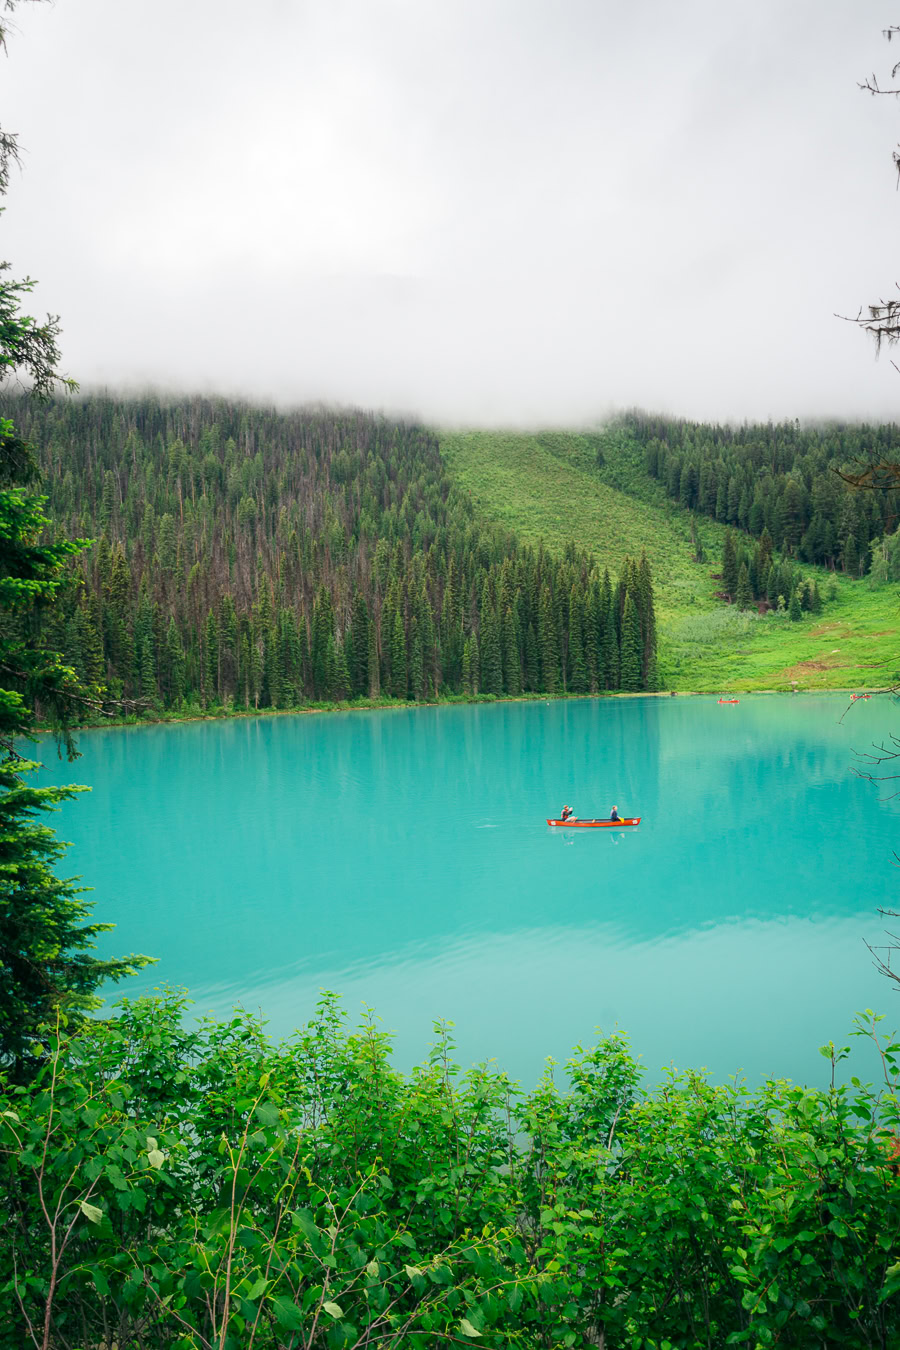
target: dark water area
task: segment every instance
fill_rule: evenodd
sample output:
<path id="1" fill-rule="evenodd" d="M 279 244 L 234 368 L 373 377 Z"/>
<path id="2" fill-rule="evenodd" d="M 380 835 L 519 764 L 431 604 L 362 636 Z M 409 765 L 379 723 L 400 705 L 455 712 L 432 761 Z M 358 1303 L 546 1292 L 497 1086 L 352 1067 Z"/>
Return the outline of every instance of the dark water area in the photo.
<path id="1" fill-rule="evenodd" d="M 130 995 L 163 983 L 189 988 L 198 1012 L 226 1013 L 236 1003 L 263 1012 L 274 1034 L 286 1033 L 309 1018 L 321 988 L 340 991 L 352 1020 L 367 1003 L 396 1034 L 398 1062 L 408 1066 L 426 1053 L 435 1017 L 454 1020 L 461 1061 L 492 1059 L 515 1076 L 534 1083 L 547 1056 L 565 1060 L 572 1045 L 617 1027 L 626 1030 L 654 1075 L 664 1064 L 709 1068 L 717 1079 L 738 1072 L 820 1082 L 826 1069 L 817 1047 L 829 1039 L 844 1043 L 854 1011 L 873 1006 L 900 1023 L 900 998 L 874 970 L 863 940 L 883 941 L 878 905 L 900 905 L 900 879 L 892 852 L 900 841 L 900 808 L 853 775 L 854 755 L 900 726 L 900 709 L 881 698 L 847 708 L 847 696 L 748 698 L 731 708 L 708 698 L 596 700 L 276 717 L 84 733 L 76 765 L 60 764 L 45 743 L 42 782 L 85 782 L 94 788 L 55 817 L 61 837 L 74 841 L 65 867 L 93 887 L 96 917 L 118 924 L 103 949 L 152 953 L 160 963 L 126 986 Z M 545 825 L 566 801 L 581 815 L 641 814 L 637 830 L 557 830 Z"/>

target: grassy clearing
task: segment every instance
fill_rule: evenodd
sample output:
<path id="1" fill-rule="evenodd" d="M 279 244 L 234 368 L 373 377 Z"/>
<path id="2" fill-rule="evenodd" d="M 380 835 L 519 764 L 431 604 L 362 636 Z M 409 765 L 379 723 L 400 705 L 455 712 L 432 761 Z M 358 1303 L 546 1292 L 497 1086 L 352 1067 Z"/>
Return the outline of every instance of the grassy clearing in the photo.
<path id="1" fill-rule="evenodd" d="M 747 617 L 746 629 L 740 623 L 724 624 L 716 637 L 699 633 L 690 615 L 667 622 L 663 632 L 661 680 L 669 688 L 708 691 L 733 690 L 790 689 L 795 681 L 800 690 L 875 688 L 900 681 L 900 596 L 895 585 L 872 590 L 865 581 L 840 580 L 837 600 L 827 604 L 821 616 L 805 616 L 801 623 L 791 623 L 786 615 L 748 616 L 734 615 L 734 621 Z M 703 617 L 707 619 L 732 618 L 729 609 Z"/>
<path id="2" fill-rule="evenodd" d="M 702 691 L 791 689 L 795 680 L 800 690 L 879 687 L 900 679 L 900 587 L 871 588 L 867 582 L 837 577 L 837 599 L 826 603 L 824 613 L 792 624 L 785 615 L 740 614 L 715 599 L 724 528 L 706 519 L 697 521 L 708 562 L 698 565 L 692 561 L 689 517 L 644 470 L 641 452 L 624 432 L 594 433 L 461 432 L 442 436 L 442 449 L 453 477 L 473 498 L 481 514 L 515 530 L 522 540 L 558 551 L 571 539 L 615 572 L 626 555 L 636 556 L 645 548 L 654 573 L 660 623 L 660 680 L 664 688 Z M 826 594 L 832 578 L 819 569 L 808 568 Z M 603 450 L 605 464 L 597 468 L 597 449 Z"/>
<path id="3" fill-rule="evenodd" d="M 706 568 L 692 563 L 689 517 L 672 502 L 666 506 L 621 490 L 596 469 L 596 437 L 554 433 L 535 435 L 495 432 L 471 432 L 444 435 L 441 444 L 449 469 L 460 486 L 470 492 L 481 513 L 515 531 L 526 542 L 559 551 L 570 540 L 590 552 L 615 575 L 626 556 L 638 556 L 645 548 L 656 580 L 660 615 L 682 612 L 686 605 L 713 606 Z M 719 548 L 720 527 L 704 522 L 703 539 L 714 552 Z"/>

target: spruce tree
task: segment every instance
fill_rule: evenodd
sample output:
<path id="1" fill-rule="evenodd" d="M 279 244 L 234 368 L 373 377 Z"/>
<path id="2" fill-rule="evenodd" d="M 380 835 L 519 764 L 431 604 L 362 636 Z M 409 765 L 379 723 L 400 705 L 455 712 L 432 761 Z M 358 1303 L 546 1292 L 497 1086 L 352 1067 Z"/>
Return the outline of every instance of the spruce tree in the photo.
<path id="1" fill-rule="evenodd" d="M 391 693 L 394 698 L 406 699 L 408 695 L 407 646 L 402 612 L 399 608 L 395 611 L 391 639 Z"/>
<path id="2" fill-rule="evenodd" d="M 488 694 L 503 695 L 503 679 L 501 649 L 499 626 L 489 584 L 486 578 L 483 586 L 480 613 L 480 635 L 479 644 L 481 667 L 481 691 Z"/>
<path id="3" fill-rule="evenodd" d="M 334 688 L 333 696 L 340 701 L 347 701 L 351 696 L 351 678 L 349 660 L 349 655 L 352 648 L 352 640 L 348 634 L 346 638 L 336 643 Z"/>
<path id="4" fill-rule="evenodd" d="M 860 569 L 859 559 L 859 555 L 855 536 L 851 532 L 846 539 L 843 551 L 843 568 L 846 574 L 852 577 L 858 577 Z"/>
<path id="5" fill-rule="evenodd" d="M 58 1009 L 71 1016 L 100 1005 L 97 989 L 104 980 L 118 980 L 146 963 L 144 958 L 101 961 L 92 954 L 96 936 L 110 926 L 85 922 L 90 910 L 70 881 L 60 881 L 51 870 L 65 848 L 38 818 L 77 791 L 71 788 L 30 788 L 23 777 L 38 766 L 19 752 L 20 742 L 31 734 L 37 712 L 56 729 L 73 758 L 75 753 L 69 727 L 86 706 L 97 706 L 101 690 L 81 684 L 72 668 L 44 641 L 40 619 L 52 615 L 70 561 L 86 547 L 86 540 L 45 542 L 50 524 L 43 512 L 44 499 L 32 491 L 37 469 L 34 453 L 8 418 L 0 418 L 0 719 L 0 1062 L 22 1074 L 41 1024 L 51 1021 Z M 51 320 L 42 326 L 20 310 L 34 283 L 12 280 L 0 266 L 0 379 L 28 380 L 35 398 L 47 395 L 58 381 L 57 325 Z M 0 195 L 6 191 L 10 162 L 16 158 L 16 138 L 0 132 Z"/>
<path id="6" fill-rule="evenodd" d="M 735 597 L 735 602 L 738 609 L 743 610 L 750 608 L 752 601 L 752 593 L 749 578 L 747 563 L 742 563 L 740 567 Z"/>
<path id="7" fill-rule="evenodd" d="M 627 589 L 623 614 L 619 688 L 630 693 L 641 689 L 642 643 L 639 616 L 631 592 Z"/>
<path id="8" fill-rule="evenodd" d="M 470 673 L 471 677 L 472 693 L 476 694 L 480 692 L 480 654 L 477 634 L 473 632 L 469 640 L 470 654 Z"/>
<path id="9" fill-rule="evenodd" d="M 417 701 L 423 701 L 425 694 L 425 665 L 421 630 L 417 614 L 413 614 L 410 625 L 409 662 L 409 680 L 412 696 Z"/>
<path id="10" fill-rule="evenodd" d="M 472 682 L 471 649 L 471 642 L 468 638 L 464 641 L 462 663 L 462 678 L 463 692 L 470 695 L 474 692 Z"/>
<path id="11" fill-rule="evenodd" d="M 638 571 L 638 591 L 640 598 L 640 613 L 643 651 L 642 656 L 642 687 L 648 689 L 656 689 L 656 671 L 657 637 L 655 607 L 651 568 L 645 552 L 643 550 Z"/>
<path id="12" fill-rule="evenodd" d="M 739 579 L 738 564 L 736 553 L 735 537 L 732 531 L 728 530 L 725 535 L 723 548 L 722 577 L 723 589 L 731 601 L 735 598 Z"/>
<path id="13" fill-rule="evenodd" d="M 568 664 L 569 669 L 568 688 L 575 693 L 586 693 L 588 688 L 588 670 L 584 652 L 582 604 L 577 586 L 572 584 L 569 605 L 569 631 Z"/>
<path id="14" fill-rule="evenodd" d="M 619 649 L 615 617 L 615 599 L 608 571 L 605 570 L 601 593 L 600 612 L 602 624 L 601 643 L 603 688 L 609 690 L 617 689 L 619 685 Z"/>
<path id="15" fill-rule="evenodd" d="M 533 623 L 529 622 L 525 632 L 524 681 L 524 688 L 530 692 L 538 691 L 540 666 L 537 640 Z"/>
<path id="16" fill-rule="evenodd" d="M 369 652 L 369 620 L 367 603 L 361 591 L 357 590 L 354 597 L 351 622 L 351 637 L 349 657 L 352 691 L 355 696 L 367 693 L 369 682 L 368 656 Z"/>
<path id="17" fill-rule="evenodd" d="M 377 631 L 374 619 L 368 623 L 367 646 L 368 696 L 373 699 L 380 697 L 380 671 L 377 640 Z"/>
<path id="18" fill-rule="evenodd" d="M 166 639 L 166 672 L 167 694 L 170 705 L 177 707 L 185 697 L 185 655 L 182 641 L 174 617 L 169 620 Z"/>
<path id="19" fill-rule="evenodd" d="M 209 701 L 216 702 L 218 698 L 219 644 L 219 634 L 215 615 L 211 609 L 207 614 L 203 655 L 204 665 L 204 688 L 205 696 Z"/>
<path id="20" fill-rule="evenodd" d="M 557 693 L 560 684 L 559 669 L 559 653 L 554 612 L 549 586 L 544 584 L 540 595 L 538 640 L 541 669 L 540 691 L 550 693 Z"/>
<path id="21" fill-rule="evenodd" d="M 511 695 L 519 695 L 522 691 L 522 675 L 515 621 L 511 606 L 507 605 L 503 615 L 502 626 L 502 649 L 505 692 Z"/>
<path id="22" fill-rule="evenodd" d="M 791 593 L 790 601 L 788 611 L 791 622 L 801 622 L 803 615 L 798 590 L 795 588 Z"/>

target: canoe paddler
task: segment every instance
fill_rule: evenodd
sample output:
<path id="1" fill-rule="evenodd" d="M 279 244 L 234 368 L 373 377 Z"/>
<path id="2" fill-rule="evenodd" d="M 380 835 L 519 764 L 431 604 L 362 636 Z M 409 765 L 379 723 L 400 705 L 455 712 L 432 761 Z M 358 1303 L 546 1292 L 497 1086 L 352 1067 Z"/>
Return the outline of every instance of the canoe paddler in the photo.
<path id="1" fill-rule="evenodd" d="M 618 809 L 616 805 L 613 805 L 610 817 L 610 821 L 618 821 L 621 819 L 618 813 Z"/>
<path id="2" fill-rule="evenodd" d="M 573 808 L 568 805 L 564 805 L 561 812 L 561 820 L 565 821 L 574 815 Z"/>

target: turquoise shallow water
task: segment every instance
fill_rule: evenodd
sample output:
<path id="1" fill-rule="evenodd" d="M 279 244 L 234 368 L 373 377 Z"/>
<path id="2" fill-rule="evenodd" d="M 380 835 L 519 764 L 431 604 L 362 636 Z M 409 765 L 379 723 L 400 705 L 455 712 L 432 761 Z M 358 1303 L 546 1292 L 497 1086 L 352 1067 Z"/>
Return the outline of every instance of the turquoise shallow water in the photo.
<path id="1" fill-rule="evenodd" d="M 898 904 L 900 876 L 892 865 L 900 808 L 852 775 L 853 754 L 900 725 L 900 710 L 881 699 L 848 707 L 845 696 L 744 698 L 736 708 L 710 699 L 645 699 L 513 704 L 272 718 L 92 732 L 81 736 L 82 760 L 60 764 L 45 744 L 43 781 L 89 783 L 93 793 L 66 805 L 57 820 L 61 837 L 74 840 L 68 868 L 93 886 L 97 917 L 118 923 L 107 949 L 153 953 L 160 963 L 127 987 L 129 994 L 164 982 L 189 987 L 200 1011 L 226 1011 L 236 1002 L 262 1010 L 277 1033 L 306 1021 L 321 987 L 341 991 L 352 1015 L 366 1002 L 395 1030 L 401 1064 L 422 1057 L 436 1017 L 454 1019 L 462 1060 L 493 1058 L 518 1077 L 534 1082 L 547 1055 L 561 1058 L 598 1028 L 625 1028 L 649 1065 L 708 1066 L 718 1078 L 736 1072 L 821 1079 L 820 1043 L 845 1037 L 854 1011 L 872 1005 L 892 1012 L 898 996 L 874 971 L 862 939 L 880 940 L 876 906 Z M 543 823 L 565 800 L 582 816 L 607 814 L 611 804 L 644 818 L 638 830 L 552 831 Z"/>

